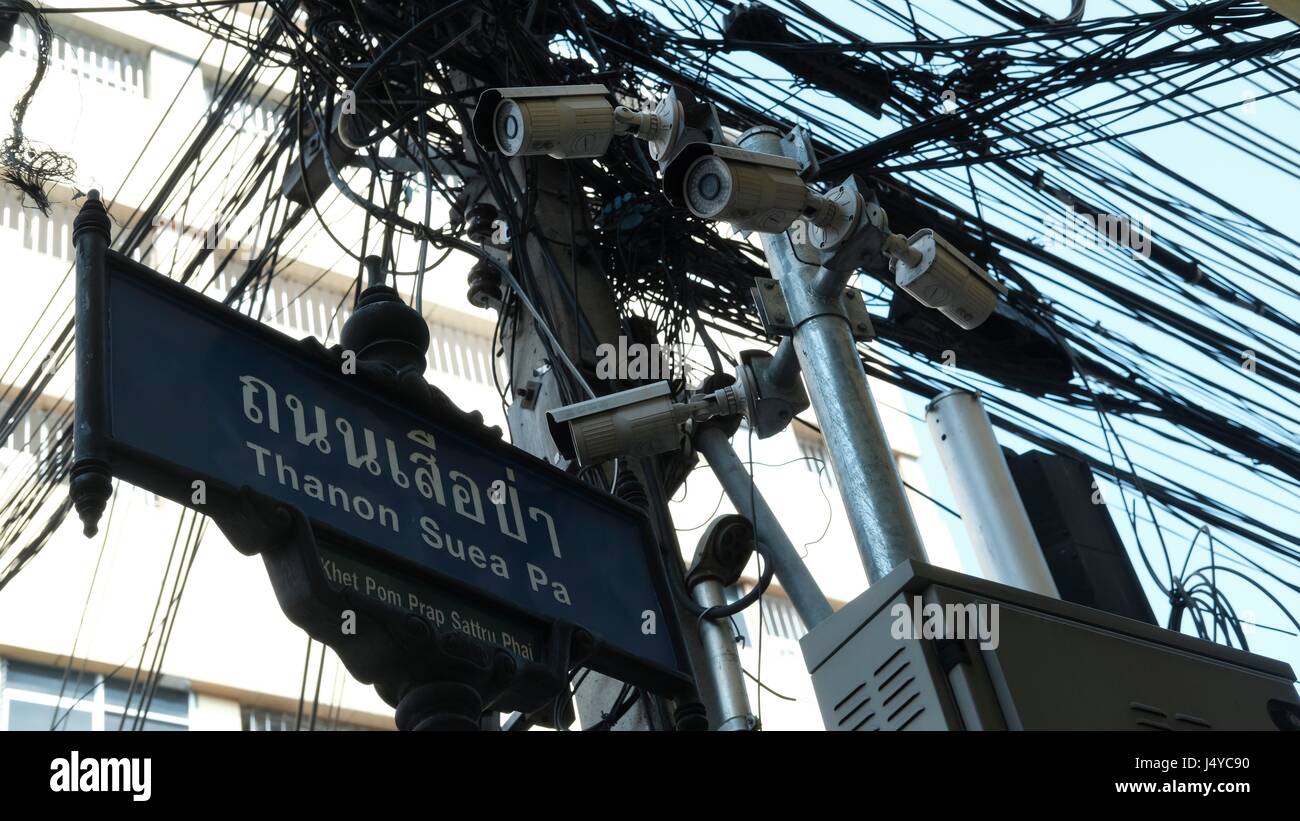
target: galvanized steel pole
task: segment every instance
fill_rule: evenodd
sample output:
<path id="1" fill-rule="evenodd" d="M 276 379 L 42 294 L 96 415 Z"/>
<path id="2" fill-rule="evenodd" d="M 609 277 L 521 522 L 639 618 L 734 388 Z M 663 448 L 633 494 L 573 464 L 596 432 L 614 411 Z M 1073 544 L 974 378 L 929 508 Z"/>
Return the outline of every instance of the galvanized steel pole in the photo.
<path id="1" fill-rule="evenodd" d="M 801 260 L 787 234 L 764 234 L 760 235 L 771 271 L 780 284 L 794 325 L 793 342 L 804 376 L 806 387 L 829 450 L 837 482 L 868 579 L 873 584 L 905 560 L 925 561 L 925 552 L 857 350 L 850 323 L 837 304 L 851 272 L 832 271 Z M 782 154 L 780 133 L 774 129 L 756 128 L 744 133 L 737 143 L 745 149 L 773 154 Z M 802 246 L 811 254 L 811 246 Z"/>

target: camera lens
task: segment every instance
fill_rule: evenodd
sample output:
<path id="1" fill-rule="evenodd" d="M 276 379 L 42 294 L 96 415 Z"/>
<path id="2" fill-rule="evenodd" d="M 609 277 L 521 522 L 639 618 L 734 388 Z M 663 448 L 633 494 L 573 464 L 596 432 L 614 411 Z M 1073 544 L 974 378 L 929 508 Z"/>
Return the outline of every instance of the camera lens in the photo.
<path id="1" fill-rule="evenodd" d="M 711 172 L 702 176 L 698 182 L 700 195 L 705 199 L 710 200 L 716 199 L 721 189 L 721 180 L 716 173 Z"/>
<path id="2" fill-rule="evenodd" d="M 496 140 L 502 153 L 512 156 L 518 153 L 523 146 L 524 138 L 523 110 L 514 100 L 507 99 L 502 101 L 498 106 L 495 113 L 495 124 Z"/>
<path id="3" fill-rule="evenodd" d="M 732 177 L 726 163 L 715 156 L 704 156 L 694 162 L 687 172 L 684 184 L 688 208 L 697 216 L 704 218 L 714 218 L 724 211 L 728 204 L 732 193 Z"/>

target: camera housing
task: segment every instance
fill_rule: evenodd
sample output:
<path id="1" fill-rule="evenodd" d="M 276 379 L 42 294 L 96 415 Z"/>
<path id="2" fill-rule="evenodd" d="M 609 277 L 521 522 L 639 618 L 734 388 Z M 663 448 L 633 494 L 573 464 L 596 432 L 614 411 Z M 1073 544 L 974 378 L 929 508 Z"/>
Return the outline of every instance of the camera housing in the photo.
<path id="1" fill-rule="evenodd" d="M 737 231 L 783 232 L 823 198 L 810 191 L 799 173 L 799 163 L 786 157 L 707 143 L 690 143 L 683 147 L 664 169 L 664 194 L 674 206 L 688 209 L 699 218 L 730 223 Z"/>
<path id="2" fill-rule="evenodd" d="M 885 241 L 884 250 L 891 257 L 890 268 L 895 274 L 895 283 L 923 305 L 936 309 L 965 330 L 971 330 L 983 323 L 994 310 L 999 296 L 1006 293 L 1006 288 L 992 279 L 966 256 L 930 229 L 922 229 L 905 240 L 901 235 L 892 235 Z"/>
<path id="3" fill-rule="evenodd" d="M 681 426 L 693 413 L 688 406 L 673 402 L 668 381 L 654 383 L 562 407 L 546 413 L 549 431 L 558 452 L 582 466 L 598 464 L 619 456 L 648 456 L 672 450 L 679 446 L 684 435 Z"/>
<path id="4" fill-rule="evenodd" d="M 605 153 L 616 131 L 614 104 L 605 85 L 591 85 L 520 87 L 488 89 L 481 94 L 472 118 L 473 133 L 477 144 L 485 150 L 512 156 L 546 155 L 559 159 L 600 157 Z"/>
<path id="5" fill-rule="evenodd" d="M 683 424 L 689 420 L 742 413 L 746 411 L 746 400 L 737 386 L 728 386 L 717 390 L 697 392 L 685 402 L 674 402 L 668 381 L 660 381 L 559 408 L 546 413 L 549 431 L 558 453 L 582 466 L 598 464 L 620 456 L 650 456 L 679 449 L 685 436 Z"/>

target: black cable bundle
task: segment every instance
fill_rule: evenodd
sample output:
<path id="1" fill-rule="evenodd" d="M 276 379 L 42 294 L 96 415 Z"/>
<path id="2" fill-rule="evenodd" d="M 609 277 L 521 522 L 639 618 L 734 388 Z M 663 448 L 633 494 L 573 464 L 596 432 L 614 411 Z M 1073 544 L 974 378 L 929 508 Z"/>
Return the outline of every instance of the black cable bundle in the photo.
<path id="1" fill-rule="evenodd" d="M 15 7 L 33 21 L 37 42 L 37 58 L 35 71 L 31 81 L 12 111 L 12 133 L 0 147 L 0 175 L 6 183 L 18 189 L 46 216 L 50 213 L 51 204 L 47 191 L 56 182 L 72 182 L 76 172 L 76 164 L 70 157 L 47 147 L 40 146 L 25 138 L 23 128 L 28 108 L 47 71 L 53 36 L 52 28 L 40 10 L 26 0 L 14 0 Z"/>

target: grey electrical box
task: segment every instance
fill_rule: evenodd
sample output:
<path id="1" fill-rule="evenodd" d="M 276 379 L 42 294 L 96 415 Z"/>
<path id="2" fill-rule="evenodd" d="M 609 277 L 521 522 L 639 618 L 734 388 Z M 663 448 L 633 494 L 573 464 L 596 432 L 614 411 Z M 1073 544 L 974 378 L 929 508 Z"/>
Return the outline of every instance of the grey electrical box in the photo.
<path id="1" fill-rule="evenodd" d="M 1300 703 L 1290 665 L 1093 609 L 916 562 L 907 562 L 809 632 L 800 642 L 827 730 L 1038 729 L 1119 730 L 1300 729 Z"/>

